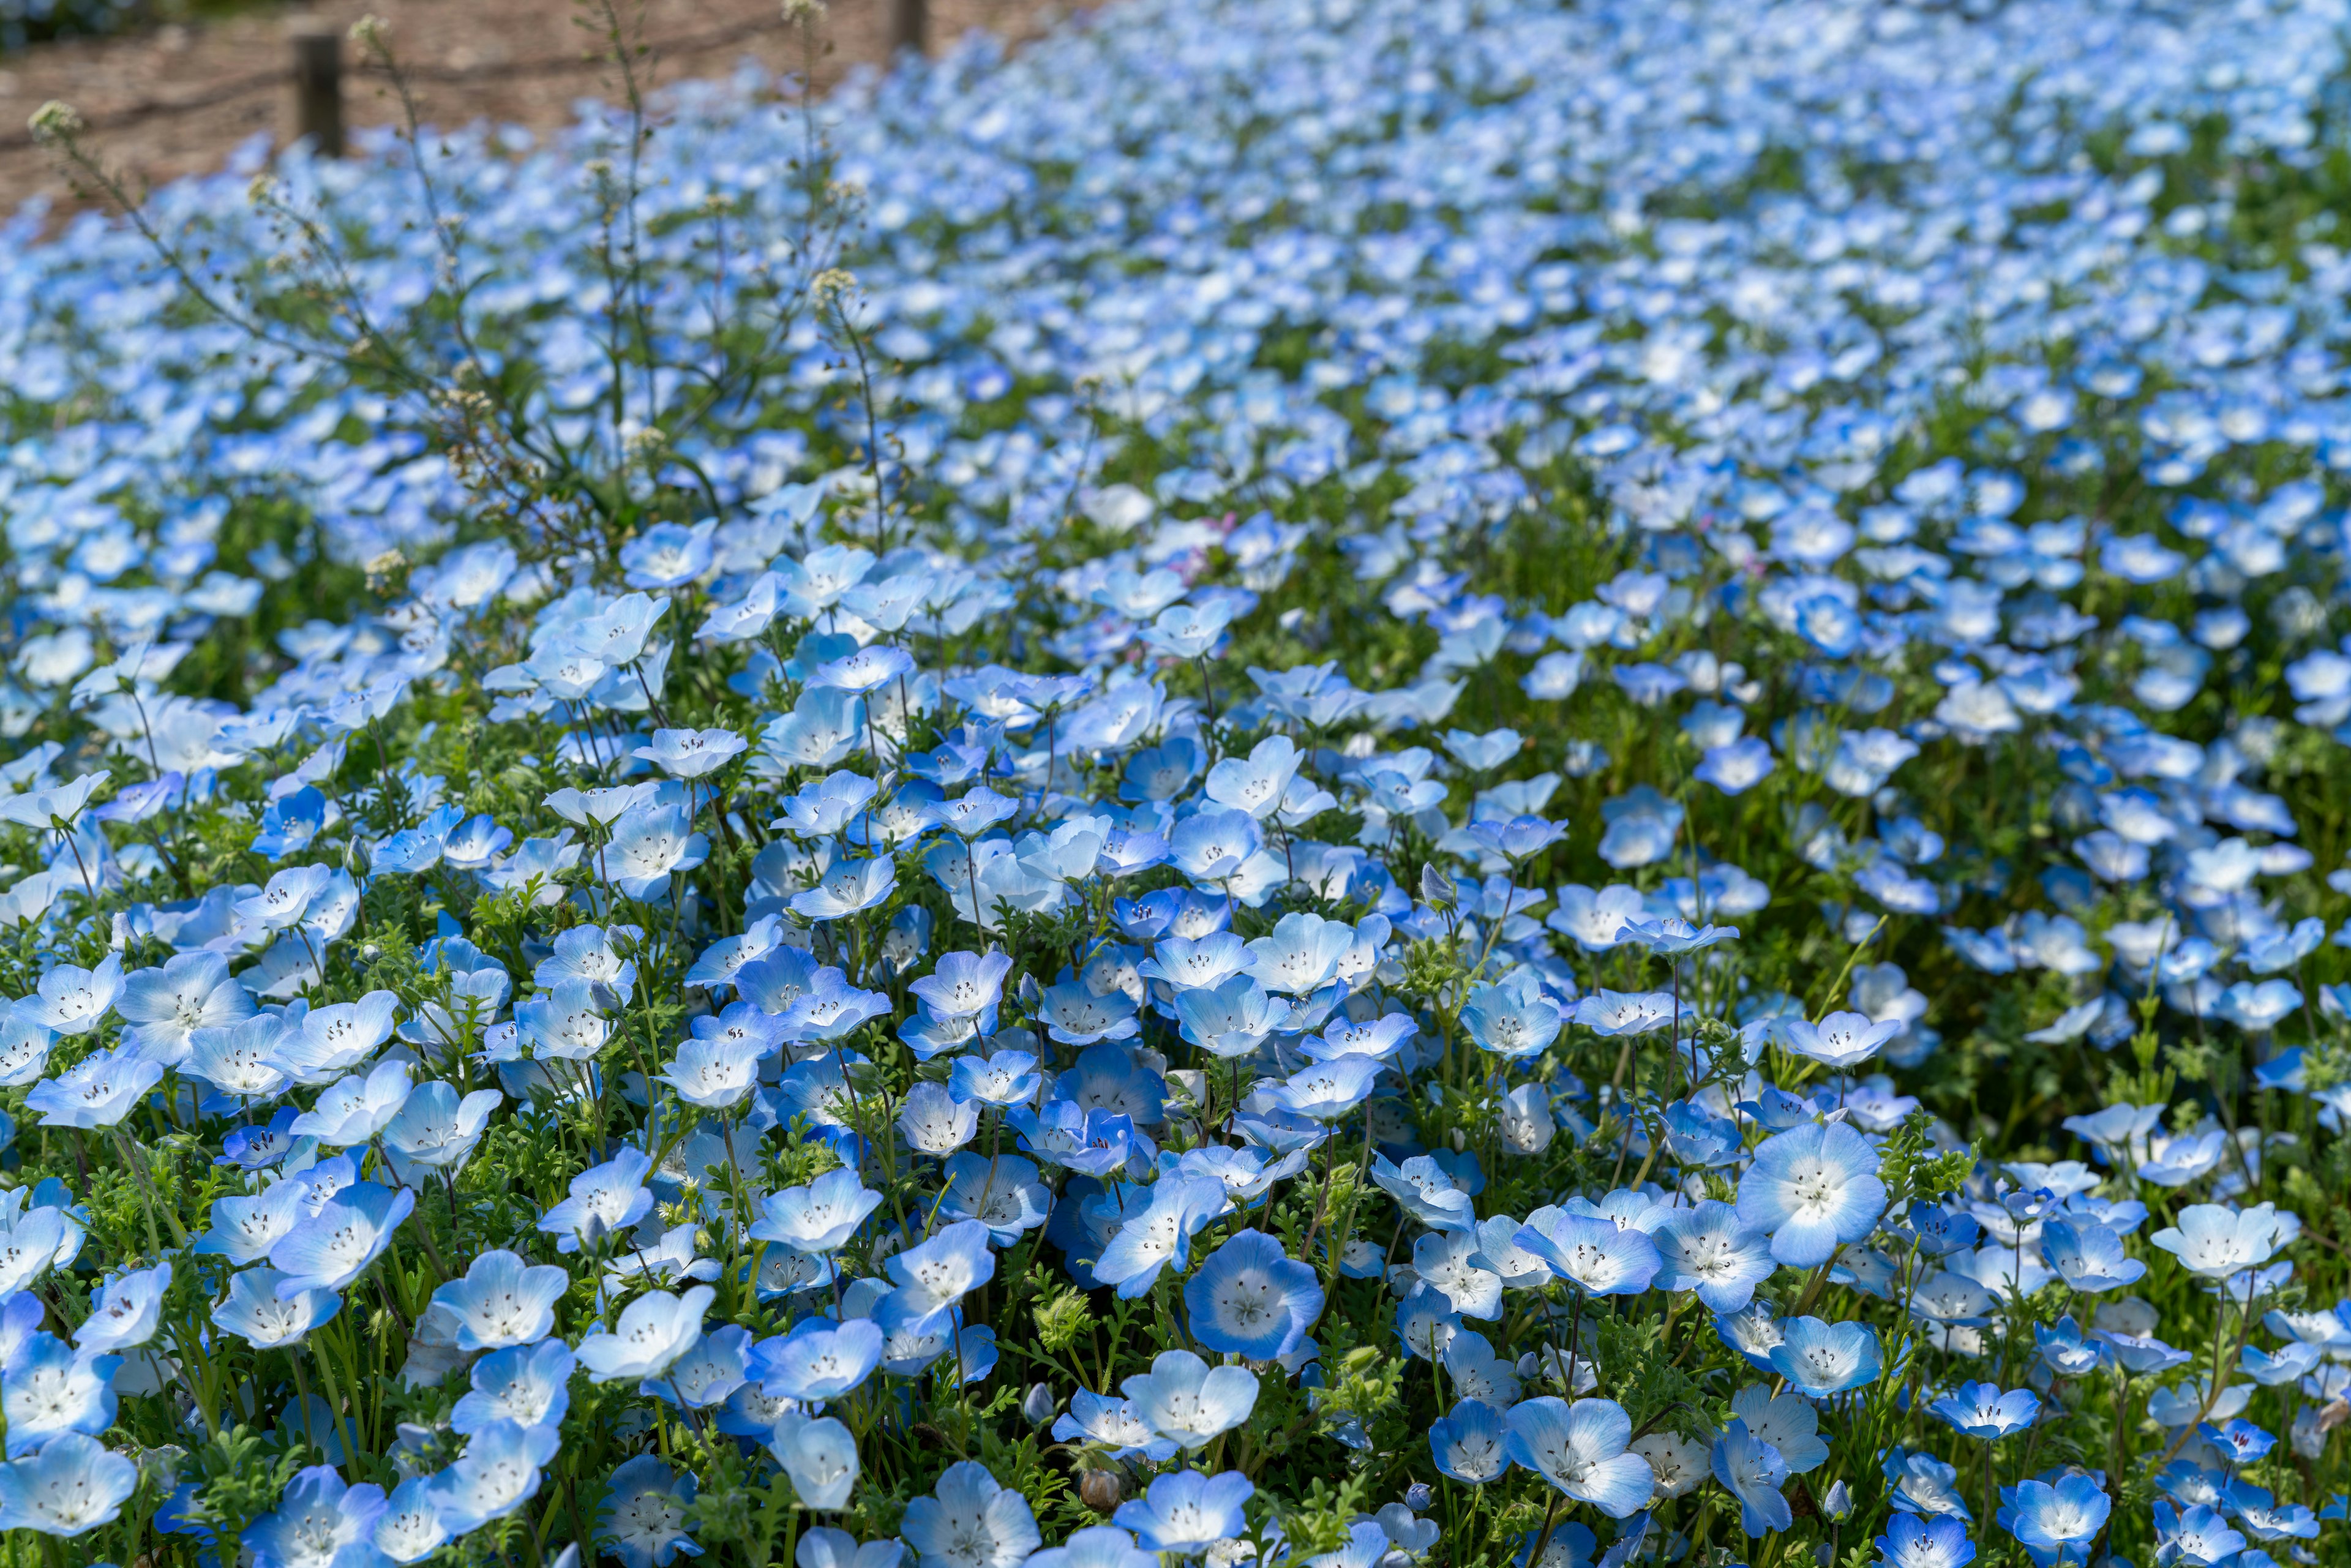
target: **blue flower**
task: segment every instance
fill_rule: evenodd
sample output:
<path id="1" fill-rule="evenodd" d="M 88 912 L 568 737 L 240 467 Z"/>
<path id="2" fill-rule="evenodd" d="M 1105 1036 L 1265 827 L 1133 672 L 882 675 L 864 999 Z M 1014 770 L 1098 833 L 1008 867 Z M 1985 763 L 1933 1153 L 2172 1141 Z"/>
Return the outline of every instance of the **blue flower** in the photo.
<path id="1" fill-rule="evenodd" d="M 790 1478 L 799 1500 L 811 1509 L 836 1510 L 845 1507 L 861 1468 L 854 1437 L 846 1426 L 832 1417 L 815 1417 L 796 1410 L 782 1416 L 775 1426 L 768 1447 Z"/>
<path id="2" fill-rule="evenodd" d="M 593 1243 L 611 1233 L 636 1226 L 652 1209 L 654 1196 L 643 1184 L 653 1165 L 650 1156 L 639 1150 L 626 1147 L 613 1158 L 580 1174 L 569 1183 L 569 1196 L 541 1216 L 537 1228 L 557 1235 L 559 1253 L 580 1251 L 582 1242 Z"/>
<path id="3" fill-rule="evenodd" d="M 78 1431 L 69 1431 L 51 1438 L 34 1454 L 0 1466 L 0 1529 L 33 1531 L 44 1535 L 72 1538 L 113 1521 L 139 1485 L 140 1467 Z"/>
<path id="4" fill-rule="evenodd" d="M 1015 1568 L 1042 1543 L 1029 1504 L 1019 1492 L 1002 1487 L 982 1464 L 967 1460 L 949 1466 L 941 1475 L 932 1496 L 916 1498 L 907 1504 L 901 1524 L 901 1535 L 917 1555 L 917 1568 Z"/>
<path id="5" fill-rule="evenodd" d="M 298 1345 L 311 1330 L 332 1319 L 340 1309 L 341 1299 L 333 1290 L 315 1287 L 306 1289 L 290 1297 L 281 1298 L 276 1289 L 287 1278 L 274 1268 L 246 1269 L 231 1277 L 228 1295 L 212 1312 L 210 1321 L 260 1350 Z"/>
<path id="6" fill-rule="evenodd" d="M 1510 1061 L 1524 1061 L 1549 1049 L 1564 1023 L 1558 1007 L 1545 995 L 1532 968 L 1520 968 L 1499 983 L 1473 986 L 1460 1019 L 1477 1045 Z"/>
<path id="7" fill-rule="evenodd" d="M 2000 1510 L 1997 1523 L 2011 1531 L 2043 1563 L 2061 1561 L 2075 1564 L 2086 1563 L 2090 1547 L 2108 1519 L 2112 1505 L 2097 1477 L 2079 1472 L 2061 1477 L 2053 1485 L 2040 1479 L 2021 1480 L 2011 1495 L 2009 1506 Z"/>
<path id="8" fill-rule="evenodd" d="M 748 1232 L 754 1239 L 778 1242 L 806 1253 L 830 1252 L 844 1245 L 883 1199 L 881 1195 L 864 1187 L 856 1170 L 845 1167 L 828 1172 L 805 1186 L 789 1187 L 763 1198 L 759 1217 Z"/>
<path id="9" fill-rule="evenodd" d="M 535 1343 L 554 1331 L 554 1306 L 569 1287 L 571 1279 L 566 1270 L 552 1265 L 530 1266 L 512 1251 L 491 1249 L 475 1257 L 464 1280 L 446 1281 L 435 1290 L 431 1300 L 455 1319 L 457 1348 L 468 1352 L 499 1350 Z"/>
<path id="10" fill-rule="evenodd" d="M 569 1379 L 579 1362 L 569 1345 L 552 1338 L 534 1344 L 496 1352 L 475 1362 L 470 1375 L 471 1391 L 457 1400 L 451 1416 L 451 1426 L 457 1433 L 469 1435 L 502 1419 L 525 1427 L 558 1427 L 569 1406 Z"/>
<path id="11" fill-rule="evenodd" d="M 1805 1316 L 1782 1322 L 1783 1340 L 1770 1353 L 1771 1366 L 1800 1392 L 1813 1398 L 1826 1398 L 1876 1383 L 1881 1372 L 1881 1354 L 1876 1332 L 1867 1324 L 1849 1322 L 1831 1323 Z"/>
<path id="12" fill-rule="evenodd" d="M 1520 1402 L 1506 1414 L 1506 1450 L 1512 1461 L 1536 1472 L 1571 1500 L 1589 1503 L 1613 1518 L 1625 1519 L 1647 1504 L 1654 1491 L 1656 1477 L 1644 1458 L 1625 1451 L 1632 1434 L 1631 1421 L 1620 1406 L 1607 1399 L 1587 1398 L 1570 1404 L 1557 1397 L 1545 1396 Z"/>
<path id="13" fill-rule="evenodd" d="M 1964 1435 L 1986 1441 L 1996 1441 L 2031 1426 L 2040 1412 L 2040 1400 L 2029 1390 L 2001 1391 L 1997 1385 L 1986 1383 L 1963 1383 L 1953 1392 L 1931 1403 L 1927 1408 Z"/>
<path id="14" fill-rule="evenodd" d="M 1227 1471 L 1211 1478 L 1196 1470 L 1188 1469 L 1155 1477 L 1144 1497 L 1121 1503 L 1114 1516 L 1116 1525 L 1134 1531 L 1143 1550 L 1190 1557 L 1201 1554 L 1217 1542 L 1246 1533 L 1243 1505 L 1256 1491 L 1252 1483 L 1238 1471 Z"/>
<path id="15" fill-rule="evenodd" d="M 1702 1303 L 1714 1312 L 1737 1312 L 1751 1302 L 1756 1288 L 1775 1270 L 1769 1242 L 1762 1233 L 1741 1224 L 1732 1206 L 1705 1198 L 1689 1208 L 1671 1210 L 1650 1236 L 1661 1263 L 1654 1282 L 1667 1291 L 1694 1291 Z"/>
<path id="16" fill-rule="evenodd" d="M 523 1427 L 507 1420 L 496 1420 L 477 1429 L 469 1438 L 464 1454 L 434 1481 L 442 1523 L 455 1535 L 463 1535 L 518 1509 L 538 1491 L 543 1467 L 551 1461 L 561 1444 L 553 1426 Z"/>
<path id="17" fill-rule="evenodd" d="M 1205 1448 L 1213 1438 L 1247 1420 L 1259 1395 L 1258 1377 L 1241 1366 L 1210 1365 L 1187 1351 L 1169 1350 L 1155 1356 L 1150 1374 L 1126 1377 L 1121 1386 L 1136 1415 L 1159 1435 L 1191 1451 Z"/>
<path id="18" fill-rule="evenodd" d="M 1924 1519 L 1913 1513 L 1896 1512 L 1888 1521 L 1886 1533 L 1876 1540 L 1886 1568 L 1961 1568 L 1975 1559 L 1976 1550 L 1959 1517 Z"/>
<path id="19" fill-rule="evenodd" d="M 105 1283 L 90 1304 L 87 1317 L 74 1333 L 74 1343 L 85 1353 L 99 1354 L 142 1345 L 153 1337 L 158 1326 L 163 1293 L 168 1288 L 172 1275 L 172 1264 L 165 1262 L 150 1269 L 126 1272 Z"/>
<path id="20" fill-rule="evenodd" d="M 881 1362 L 885 1338 L 880 1327 L 869 1320 L 856 1320 L 837 1323 L 820 1318 L 804 1319 L 784 1336 L 761 1342 L 752 1354 L 750 1374 L 771 1395 L 812 1404 L 836 1399 L 860 1386 Z"/>
<path id="21" fill-rule="evenodd" d="M 698 1285 L 678 1295 L 653 1290 L 638 1298 L 622 1310 L 613 1331 L 590 1333 L 580 1342 L 576 1353 L 593 1382 L 638 1381 L 662 1377 L 700 1336 L 702 1321 L 716 1293 L 711 1286 Z"/>
<path id="22" fill-rule="evenodd" d="M 1208 1350 L 1261 1362 L 1287 1355 L 1297 1347 L 1323 1310 L 1324 1295 L 1314 1269 L 1288 1256 L 1278 1239 L 1253 1228 L 1236 1233 L 1205 1259 L 1186 1286 L 1185 1298 L 1194 1339 Z"/>
<path id="23" fill-rule="evenodd" d="M 1464 1398 L 1434 1423 L 1428 1435 L 1434 1463 L 1441 1474 L 1464 1484 L 1481 1485 L 1500 1476 L 1510 1466 L 1504 1412 L 1479 1400 Z"/>
<path id="24" fill-rule="evenodd" d="M 1803 1125 L 1770 1138 L 1757 1149 L 1753 1163 L 1739 1182 L 1737 1208 L 1740 1221 L 1771 1235 L 1771 1257 L 1781 1264 L 1809 1269 L 1828 1261 L 1840 1246 L 1862 1240 L 1873 1231 L 1887 1200 L 1885 1186 L 1877 1177 L 1878 1157 L 1856 1131 L 1843 1123 Z"/>
<path id="25" fill-rule="evenodd" d="M 6 1420 L 6 1454 L 11 1459 L 34 1450 L 63 1433 L 101 1434 L 113 1425 L 119 1405 L 112 1380 L 123 1359 L 119 1356 L 75 1351 L 51 1334 L 38 1332 L 29 1336 L 0 1376 L 0 1409 Z"/>
<path id="26" fill-rule="evenodd" d="M 1229 1206 L 1222 1182 L 1212 1177 L 1170 1176 L 1152 1186 L 1148 1204 L 1140 1213 L 1128 1218 L 1092 1264 L 1092 1272 L 1102 1283 L 1115 1286 L 1118 1298 L 1130 1301 L 1148 1291 L 1164 1268 L 1173 1262 L 1180 1272 L 1189 1266 L 1189 1240 Z"/>
<path id="27" fill-rule="evenodd" d="M 239 1540 L 255 1553 L 256 1568 L 307 1568 L 323 1561 L 363 1560 L 372 1552 L 374 1529 L 387 1504 L 384 1491 L 372 1484 L 347 1485 L 332 1467 L 321 1465 L 302 1469 L 286 1488 L 277 1511 L 247 1527 Z"/>
<path id="28" fill-rule="evenodd" d="M 2043 1256 L 2072 1289 L 2085 1292 L 2097 1292 L 2129 1286 L 2144 1277 L 2147 1265 L 2125 1254 L 2120 1236 L 2106 1227 L 2091 1222 L 2052 1218 L 2043 1223 L 2041 1244 Z"/>
<path id="29" fill-rule="evenodd" d="M 1134 1536 L 1124 1530 L 1109 1526 L 1093 1526 L 1072 1531 L 1061 1546 L 1030 1554 L 1022 1568 L 1157 1568 L 1161 1560 L 1153 1552 L 1138 1549 Z"/>
<path id="30" fill-rule="evenodd" d="M 1793 1513 L 1781 1490 L 1790 1474 L 1779 1449 L 1751 1433 L 1744 1418 L 1734 1417 L 1711 1447 L 1710 1462 L 1714 1476 L 1740 1502 L 1742 1529 L 1751 1538 L 1791 1528 Z"/>
<path id="31" fill-rule="evenodd" d="M 1175 1439 L 1160 1436 L 1139 1413 L 1132 1400 L 1101 1396 L 1081 1388 L 1071 1396 L 1068 1411 L 1057 1418 L 1051 1431 L 1056 1441 L 1065 1442 L 1079 1438 L 1104 1446 L 1114 1460 L 1142 1457 L 1155 1464 L 1172 1458 L 1179 1449 Z"/>
<path id="32" fill-rule="evenodd" d="M 307 1219 L 299 1220 L 269 1248 L 269 1262 L 287 1276 L 276 1287 L 282 1300 L 316 1288 L 340 1291 L 363 1274 L 390 1245 L 395 1230 L 415 1207 L 416 1194 L 410 1188 L 390 1189 L 372 1183 L 359 1183 L 343 1190 Z"/>
<path id="33" fill-rule="evenodd" d="M 1515 1234 L 1515 1245 L 1542 1260 L 1554 1274 L 1590 1296 L 1631 1295 L 1646 1291 L 1664 1265 L 1659 1250 L 1649 1236 L 1635 1228 L 1620 1228 L 1613 1220 L 1584 1218 L 1548 1205 L 1534 1211 Z"/>
<path id="34" fill-rule="evenodd" d="M 597 1533 L 630 1568 L 666 1568 L 681 1552 L 698 1556 L 701 1551 L 685 1526 L 687 1512 L 696 1500 L 697 1485 L 692 1471 L 674 1472 L 655 1455 L 641 1454 L 622 1464 L 612 1474 L 597 1516 Z"/>

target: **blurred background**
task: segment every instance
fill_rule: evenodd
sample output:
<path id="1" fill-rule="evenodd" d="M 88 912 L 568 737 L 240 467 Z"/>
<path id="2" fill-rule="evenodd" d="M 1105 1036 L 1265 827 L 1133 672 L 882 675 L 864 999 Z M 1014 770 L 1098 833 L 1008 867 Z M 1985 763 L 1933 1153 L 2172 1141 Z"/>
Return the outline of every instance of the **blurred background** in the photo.
<path id="1" fill-rule="evenodd" d="M 256 137 L 282 146 L 304 125 L 296 70 L 298 37 L 330 37 L 341 62 L 341 112 L 351 130 L 393 122 L 400 110 L 384 79 L 360 70 L 360 50 L 341 35 L 370 12 L 390 22 L 395 54 L 412 68 L 425 120 L 446 128 L 487 119 L 546 134 L 573 120 L 580 99 L 612 96 L 611 68 L 586 57 L 595 44 L 577 0 L 346 0 L 299 8 L 234 0 L 0 0 L 0 214 L 43 197 L 65 213 L 75 204 L 68 183 L 24 130 L 31 112 L 52 99 L 71 103 L 90 124 L 111 162 L 151 184 L 218 167 Z M 815 25 L 815 77 L 820 89 L 861 64 L 878 65 L 916 37 L 933 51 L 979 27 L 1018 42 L 1072 6 L 1033 0 L 833 0 Z M 804 47 L 798 25 L 785 23 L 777 0 L 622 0 L 622 18 L 641 25 L 659 84 L 724 74 L 747 60 L 778 76 L 800 70 Z"/>

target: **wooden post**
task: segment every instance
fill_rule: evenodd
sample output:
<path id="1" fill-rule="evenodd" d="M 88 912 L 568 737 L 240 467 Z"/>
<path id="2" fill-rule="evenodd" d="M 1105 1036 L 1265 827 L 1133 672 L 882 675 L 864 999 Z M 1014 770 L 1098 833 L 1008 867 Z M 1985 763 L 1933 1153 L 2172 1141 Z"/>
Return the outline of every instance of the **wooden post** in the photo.
<path id="1" fill-rule="evenodd" d="M 297 137 L 310 139 L 318 155 L 341 158 L 345 151 L 342 81 L 342 33 L 317 20 L 298 20 L 288 26 L 292 44 Z"/>
<path id="2" fill-rule="evenodd" d="M 890 50 L 893 58 L 900 51 L 911 50 L 919 55 L 926 53 L 927 0 L 891 0 L 892 18 Z"/>

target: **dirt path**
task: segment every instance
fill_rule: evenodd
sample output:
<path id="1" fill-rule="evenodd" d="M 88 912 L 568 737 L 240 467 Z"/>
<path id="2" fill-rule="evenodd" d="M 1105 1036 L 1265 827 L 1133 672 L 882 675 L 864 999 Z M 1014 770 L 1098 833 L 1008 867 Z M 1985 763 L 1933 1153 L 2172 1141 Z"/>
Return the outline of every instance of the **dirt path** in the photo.
<path id="1" fill-rule="evenodd" d="M 219 166 L 232 151 L 259 132 L 282 144 L 295 134 L 291 84 L 267 82 L 191 112 L 152 113 L 153 107 L 204 98 L 290 67 L 289 11 L 265 9 L 207 24 L 167 26 L 124 37 L 47 44 L 0 60 L 0 214 L 39 194 L 69 205 L 70 191 L 44 152 L 22 143 L 26 117 L 49 99 L 68 101 L 96 128 L 110 162 L 152 183 Z M 300 14 L 341 29 L 371 11 L 390 21 L 397 54 L 434 75 L 419 89 L 427 119 L 452 127 L 485 118 L 548 132 L 571 121 L 576 100 L 603 91 L 604 76 L 582 57 L 590 45 L 573 0 L 329 0 Z M 643 38 L 658 53 L 657 80 L 720 74 L 747 57 L 775 72 L 799 67 L 801 45 L 780 20 L 778 0 L 645 0 Z M 830 49 L 817 67 L 820 83 L 885 54 L 891 0 L 834 0 L 819 33 Z M 1061 6 L 1036 0 L 930 0 L 930 40 L 935 50 L 975 26 L 1017 38 L 1034 35 Z M 346 115 L 354 127 L 387 122 L 397 109 L 377 78 L 347 78 Z"/>

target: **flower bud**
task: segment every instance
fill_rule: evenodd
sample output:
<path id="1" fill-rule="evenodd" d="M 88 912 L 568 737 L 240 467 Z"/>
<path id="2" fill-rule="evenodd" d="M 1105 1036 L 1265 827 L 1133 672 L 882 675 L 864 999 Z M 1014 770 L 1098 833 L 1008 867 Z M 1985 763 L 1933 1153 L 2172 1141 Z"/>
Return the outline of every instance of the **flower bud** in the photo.
<path id="1" fill-rule="evenodd" d="M 1080 1499 L 1096 1513 L 1107 1516 L 1114 1511 L 1121 1500 L 1123 1490 L 1118 1472 L 1103 1469 L 1092 1469 L 1085 1472 L 1080 1483 Z"/>
<path id="2" fill-rule="evenodd" d="M 1032 1385 L 1027 1392 L 1021 1406 L 1023 1416 L 1032 1427 L 1042 1427 L 1053 1417 L 1058 1403 L 1048 1384 L 1040 1381 Z"/>

